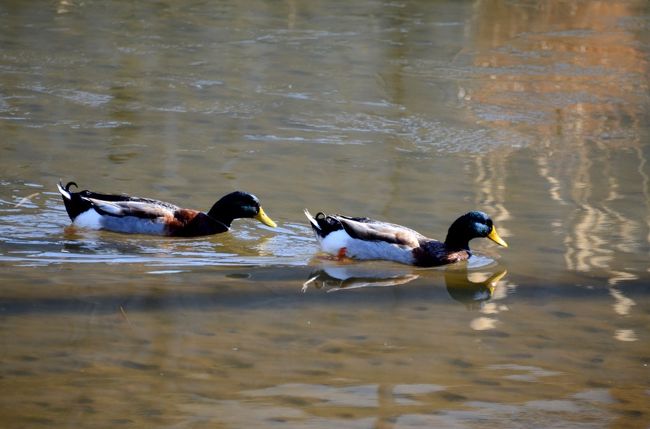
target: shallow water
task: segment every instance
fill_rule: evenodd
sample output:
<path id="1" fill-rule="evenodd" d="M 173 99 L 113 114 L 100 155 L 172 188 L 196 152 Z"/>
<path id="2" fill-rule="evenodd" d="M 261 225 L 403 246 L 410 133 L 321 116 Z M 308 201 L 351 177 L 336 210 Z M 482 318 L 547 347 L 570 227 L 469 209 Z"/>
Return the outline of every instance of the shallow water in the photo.
<path id="1" fill-rule="evenodd" d="M 649 346 L 650 156 L 650 10 L 644 1 L 322 2 L 107 2 L 63 0 L 56 2 L 3 2 L 0 6 L 0 205 L 0 414 L 5 427 L 291 427 L 409 428 L 649 427 L 650 423 Z M 440 239 L 454 218 L 472 208 L 489 212 L 510 248 L 504 249 L 482 239 L 471 243 L 476 255 L 465 265 L 423 270 L 384 262 L 340 263 L 321 256 L 301 211 L 305 208 L 375 217 L 407 225 Z M 54 184 L 61 178 L 94 190 L 154 197 L 192 208 L 208 209 L 219 196 L 236 188 L 256 193 L 278 229 L 241 219 L 228 234 L 192 239 L 133 236 L 72 228 Z"/>

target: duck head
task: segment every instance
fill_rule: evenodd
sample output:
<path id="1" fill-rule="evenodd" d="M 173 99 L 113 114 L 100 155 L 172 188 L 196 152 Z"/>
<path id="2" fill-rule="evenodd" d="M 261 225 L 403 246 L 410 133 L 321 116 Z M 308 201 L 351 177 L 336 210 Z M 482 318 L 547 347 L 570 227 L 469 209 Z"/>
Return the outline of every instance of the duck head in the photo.
<path id="1" fill-rule="evenodd" d="M 469 250 L 469 241 L 474 238 L 478 238 L 485 237 L 504 247 L 508 247 L 507 243 L 499 237 L 492 220 L 487 214 L 479 211 L 472 211 L 463 215 L 453 222 L 449 229 L 445 243 L 448 247 Z"/>
<path id="2" fill-rule="evenodd" d="M 207 215 L 221 222 L 229 227 L 234 219 L 243 218 L 254 218 L 268 226 L 273 227 L 278 226 L 271 218 L 267 216 L 260 204 L 259 200 L 256 196 L 246 192 L 236 191 L 226 195 L 214 204 Z"/>

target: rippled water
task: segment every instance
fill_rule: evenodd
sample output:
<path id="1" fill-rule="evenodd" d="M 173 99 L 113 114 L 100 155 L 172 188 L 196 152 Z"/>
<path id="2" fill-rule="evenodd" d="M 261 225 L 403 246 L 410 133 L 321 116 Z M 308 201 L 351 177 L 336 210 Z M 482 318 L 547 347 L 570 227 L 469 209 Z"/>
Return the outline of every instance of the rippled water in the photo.
<path id="1" fill-rule="evenodd" d="M 323 2 L 230 2 L 134 3 L 63 0 L 55 2 L 3 2 L 0 6 L 0 176 L 0 414 L 6 427 L 293 427 L 318 428 L 499 427 L 649 427 L 650 225 L 650 93 L 650 10 L 644 1 Z M 320 255 L 301 209 L 377 217 L 406 225 L 441 239 L 453 219 L 472 208 L 487 211 L 510 246 L 507 250 L 484 240 L 471 242 L 475 254 L 468 264 L 426 270 L 382 262 L 342 263 Z M 151 197 L 202 210 L 233 188 L 254 192 L 279 228 L 239 219 L 228 234 L 191 239 L 134 236 L 72 228 L 55 186 L 59 179 L 76 181 L 83 188 Z"/>

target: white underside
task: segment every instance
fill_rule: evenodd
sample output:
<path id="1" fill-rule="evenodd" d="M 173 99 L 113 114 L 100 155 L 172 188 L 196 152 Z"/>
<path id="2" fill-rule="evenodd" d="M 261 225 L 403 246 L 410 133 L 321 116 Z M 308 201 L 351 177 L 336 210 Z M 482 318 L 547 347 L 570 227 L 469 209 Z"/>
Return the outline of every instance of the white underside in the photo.
<path id="1" fill-rule="evenodd" d="M 92 229 L 101 229 L 101 216 L 94 210 L 90 209 L 80 214 L 74 219 L 73 224 L 78 227 Z"/>
<path id="2" fill-rule="evenodd" d="M 345 248 L 345 256 L 355 259 L 368 260 L 376 259 L 389 260 L 412 265 L 413 261 L 412 249 L 402 246 L 381 241 L 366 241 L 353 238 L 343 230 L 339 230 L 329 234 L 320 240 L 321 247 L 323 251 L 330 254 L 339 256 L 342 248 Z"/>

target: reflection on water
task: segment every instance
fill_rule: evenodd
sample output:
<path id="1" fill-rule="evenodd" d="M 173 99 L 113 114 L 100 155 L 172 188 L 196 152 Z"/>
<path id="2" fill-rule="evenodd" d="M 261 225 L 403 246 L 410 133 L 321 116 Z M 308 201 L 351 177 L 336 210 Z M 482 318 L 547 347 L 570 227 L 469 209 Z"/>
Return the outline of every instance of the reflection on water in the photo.
<path id="1" fill-rule="evenodd" d="M 566 270 L 592 273 L 599 272 L 608 277 L 615 315 L 627 315 L 634 302 L 615 286 L 620 282 L 639 279 L 628 262 L 648 253 L 647 235 L 640 232 L 648 230 L 647 129 L 649 63 L 644 43 L 639 44 L 638 19 L 630 17 L 639 5 L 623 2 L 554 3 L 545 1 L 532 8 L 518 6 L 505 8 L 501 1 L 479 1 L 475 27 L 478 55 L 463 55 L 457 60 L 471 62 L 477 72 L 489 78 L 473 80 L 459 88 L 459 101 L 486 126 L 498 128 L 506 125 L 525 134 L 533 133 L 539 138 L 532 153 L 537 172 L 547 183 L 548 200 L 558 204 L 555 217 L 550 222 L 551 232 L 561 237 Z M 479 200 L 494 204 L 502 216 L 492 216 L 500 222 L 511 218 L 503 203 L 510 187 L 505 182 L 504 158 L 515 157 L 516 147 L 506 149 L 480 158 L 480 165 L 489 164 L 495 178 L 486 177 L 479 166 L 476 186 L 484 191 Z M 641 216 L 626 202 L 631 194 L 636 194 L 645 205 Z M 634 330 L 618 330 L 614 338 L 624 341 L 635 341 Z M 482 25 L 485 16 L 497 13 L 501 16 L 500 26 Z M 626 159 L 624 169 L 615 161 L 620 158 Z"/>
<path id="2" fill-rule="evenodd" d="M 303 283 L 302 291 L 306 292 L 311 284 L 317 289 L 322 289 L 328 292 L 340 290 L 349 290 L 368 287 L 376 287 L 397 286 L 406 284 L 421 277 L 412 269 L 403 269 L 395 268 L 387 270 L 385 267 L 379 267 L 374 264 L 370 265 L 358 264 L 354 263 L 353 265 L 335 265 L 325 266 L 310 274 L 309 279 Z"/>
<path id="3" fill-rule="evenodd" d="M 468 308 L 476 308 L 477 304 L 481 304 L 486 301 L 490 300 L 493 296 L 498 283 L 507 273 L 507 269 L 500 269 L 491 274 L 486 278 L 474 282 L 466 268 L 458 271 L 452 270 L 445 271 L 445 282 L 449 295 L 458 302 L 465 303 Z M 476 275 L 481 273 L 472 273 L 472 278 Z M 479 309 L 482 306 L 478 305 Z"/>
<path id="4" fill-rule="evenodd" d="M 453 427 L 647 427 L 650 422 L 648 385 L 650 212 L 649 129 L 650 23 L 647 1 L 587 1 L 353 2 L 160 2 L 3 1 L 0 7 L 0 264 L 4 276 L 0 290 L 0 414 L 11 427 L 61 426 L 108 427 Z M 476 240 L 471 264 L 426 270 L 377 262 L 345 265 L 323 263 L 301 209 L 314 206 L 333 212 L 358 213 L 403 224 L 442 239 L 452 219 L 473 208 L 489 213 L 511 246 L 507 250 Z M 192 240 L 120 235 L 72 228 L 54 185 L 61 177 L 88 183 L 88 187 L 161 197 L 187 207 L 206 208 L 227 191 L 246 188 L 263 198 L 280 227 L 273 230 L 242 220 L 229 234 Z"/>
<path id="5" fill-rule="evenodd" d="M 330 292 L 376 287 L 401 286 L 418 279 L 427 273 L 427 278 L 431 278 L 433 274 L 438 274 L 440 270 L 425 270 L 413 268 L 394 267 L 389 265 L 372 263 L 354 263 L 350 264 L 335 264 L 324 265 L 311 273 L 307 281 L 303 283 L 302 292 L 307 292 L 310 286 Z M 453 266 L 445 267 L 442 271 L 447 291 L 450 297 L 459 302 L 465 304 L 468 309 L 482 308 L 484 302 L 489 301 L 493 296 L 498 283 L 507 273 L 507 269 L 491 267 L 491 273 L 477 271 L 475 267 L 471 273 L 467 267 L 475 264 L 471 262 Z M 498 294 L 498 298 L 503 298 L 507 294 Z M 490 309 L 487 313 L 494 313 L 496 310 Z"/>

